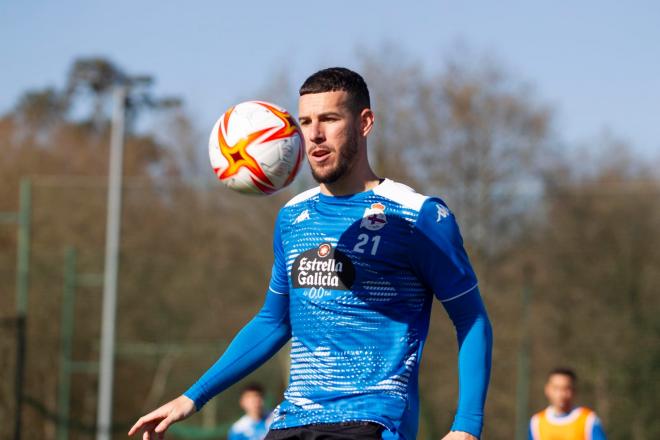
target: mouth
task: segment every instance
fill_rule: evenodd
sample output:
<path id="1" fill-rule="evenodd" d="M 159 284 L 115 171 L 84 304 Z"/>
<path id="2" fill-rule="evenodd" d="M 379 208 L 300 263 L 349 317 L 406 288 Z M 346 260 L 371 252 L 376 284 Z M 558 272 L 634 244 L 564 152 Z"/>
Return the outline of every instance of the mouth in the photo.
<path id="1" fill-rule="evenodd" d="M 331 154 L 331 150 L 317 147 L 310 154 L 310 159 L 314 162 L 318 164 L 320 164 L 324 162 L 329 158 Z"/>

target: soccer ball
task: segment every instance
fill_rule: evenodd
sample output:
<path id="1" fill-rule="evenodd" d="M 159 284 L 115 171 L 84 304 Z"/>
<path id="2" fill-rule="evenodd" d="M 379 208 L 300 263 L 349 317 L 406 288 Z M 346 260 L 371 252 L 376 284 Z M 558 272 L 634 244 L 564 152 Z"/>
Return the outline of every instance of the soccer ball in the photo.
<path id="1" fill-rule="evenodd" d="M 242 193 L 257 194 L 271 194 L 285 187 L 293 181 L 299 171 L 304 155 L 304 140 L 295 118 L 284 109 L 274 104 L 261 101 L 246 101 L 228 109 L 215 123 L 209 139 L 209 151 L 211 164 L 216 175 L 221 182 L 231 189 Z"/>

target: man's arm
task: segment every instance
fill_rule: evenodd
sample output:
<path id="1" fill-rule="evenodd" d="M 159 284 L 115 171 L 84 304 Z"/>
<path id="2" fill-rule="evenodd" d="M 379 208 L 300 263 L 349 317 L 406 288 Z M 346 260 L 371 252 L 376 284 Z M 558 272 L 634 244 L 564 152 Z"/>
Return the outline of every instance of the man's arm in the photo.
<path id="1" fill-rule="evenodd" d="M 534 429 L 535 417 L 537 417 L 538 416 L 533 416 L 530 420 L 530 422 L 528 426 L 528 440 L 537 440 L 534 436 Z"/>
<path id="2" fill-rule="evenodd" d="M 242 433 L 236 430 L 235 428 L 236 422 L 229 430 L 227 436 L 227 440 L 249 440 L 249 438 Z"/>
<path id="3" fill-rule="evenodd" d="M 237 335 L 222 356 L 184 395 L 194 401 L 197 411 L 211 398 L 248 374 L 266 361 L 282 347 L 291 336 L 291 331 L 289 317 L 289 283 L 285 255 L 282 243 L 280 223 L 282 215 L 281 210 L 276 219 L 273 236 L 273 252 L 274 258 L 268 290 L 264 306 L 261 310 Z"/>
<path id="4" fill-rule="evenodd" d="M 478 289 L 476 286 L 473 290 L 455 299 L 442 303 L 455 327 L 459 348 L 458 360 L 459 394 L 457 411 L 451 430 L 467 432 L 478 438 L 481 432 L 483 424 L 483 411 L 490 377 L 492 346 L 492 328 Z"/>
<path id="5" fill-rule="evenodd" d="M 189 417 L 195 410 L 199 411 L 208 400 L 247 375 L 275 354 L 288 340 L 291 334 L 289 318 L 289 296 L 268 291 L 263 308 L 235 337 L 219 360 L 191 387 L 181 396 L 139 419 L 129 432 L 129 436 L 143 429 L 150 434 L 162 433 L 173 423 Z"/>
<path id="6" fill-rule="evenodd" d="M 273 247 L 274 259 L 271 277 L 265 303 L 259 313 L 238 333 L 222 356 L 196 383 L 181 396 L 171 401 L 139 419 L 129 432 L 129 436 L 144 429 L 144 439 L 150 439 L 163 432 L 173 423 L 189 417 L 195 410 L 199 411 L 208 400 L 245 376 L 262 364 L 280 349 L 291 336 L 291 330 L 289 316 L 289 292 L 288 275 L 280 229 L 281 210 L 275 225 L 273 237 Z"/>
<path id="7" fill-rule="evenodd" d="M 489 320 L 477 287 L 477 279 L 463 245 L 463 241 L 456 219 L 443 201 L 436 198 L 429 198 L 423 204 L 414 226 L 410 257 L 413 268 L 429 289 L 443 304 L 455 326 L 459 345 L 459 401 L 455 420 L 450 433 L 443 439 L 450 440 L 475 439 L 480 436 L 483 423 L 483 410 L 490 374 L 492 343 L 492 332 Z"/>
<path id="8" fill-rule="evenodd" d="M 596 417 L 593 424 L 592 428 L 592 432 L 591 439 L 594 440 L 606 440 L 606 436 L 602 427 L 600 420 Z"/>
<path id="9" fill-rule="evenodd" d="M 191 387 L 183 394 L 195 402 L 196 409 L 200 410 L 203 405 L 214 396 L 238 381 L 268 360 L 290 339 L 291 333 L 289 318 L 289 296 L 268 292 L 264 306 L 258 314 L 238 333 L 220 359 Z"/>

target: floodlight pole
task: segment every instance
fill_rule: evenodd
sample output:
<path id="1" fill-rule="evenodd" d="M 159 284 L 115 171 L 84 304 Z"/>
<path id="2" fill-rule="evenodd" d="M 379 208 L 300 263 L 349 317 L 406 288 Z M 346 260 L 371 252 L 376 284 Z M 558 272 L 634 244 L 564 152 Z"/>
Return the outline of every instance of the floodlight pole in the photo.
<path id="1" fill-rule="evenodd" d="M 108 186 L 105 259 L 102 312 L 99 383 L 98 392 L 97 425 L 97 440 L 111 440 L 113 388 L 117 283 L 121 211 L 121 191 L 126 101 L 129 87 L 125 85 L 117 85 L 114 91 L 114 106 L 113 111 Z"/>

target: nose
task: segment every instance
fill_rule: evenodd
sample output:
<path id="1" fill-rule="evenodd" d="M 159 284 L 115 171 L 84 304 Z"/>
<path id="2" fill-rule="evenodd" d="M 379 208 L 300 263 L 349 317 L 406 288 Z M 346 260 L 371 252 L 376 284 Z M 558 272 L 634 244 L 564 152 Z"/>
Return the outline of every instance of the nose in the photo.
<path id="1" fill-rule="evenodd" d="M 317 121 L 310 123 L 308 127 L 308 131 L 307 135 L 310 142 L 316 144 L 322 144 L 325 140 L 325 136 L 321 126 Z"/>

